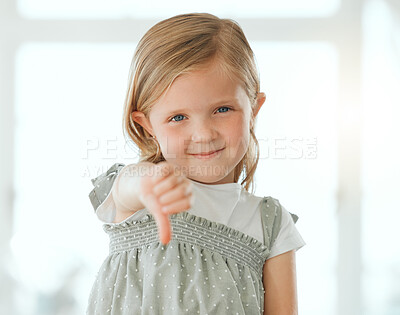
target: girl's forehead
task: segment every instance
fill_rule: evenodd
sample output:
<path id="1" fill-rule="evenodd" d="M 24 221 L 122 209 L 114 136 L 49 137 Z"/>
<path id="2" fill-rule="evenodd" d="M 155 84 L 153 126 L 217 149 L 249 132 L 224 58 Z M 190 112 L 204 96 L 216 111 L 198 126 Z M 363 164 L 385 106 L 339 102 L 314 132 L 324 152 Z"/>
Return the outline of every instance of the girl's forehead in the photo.
<path id="1" fill-rule="evenodd" d="M 183 101 L 196 99 L 208 101 L 214 101 L 215 99 L 236 97 L 244 91 L 243 85 L 239 83 L 239 81 L 228 76 L 215 69 L 208 69 L 205 71 L 199 71 L 183 74 L 177 77 L 163 93 L 160 99 L 176 101 L 183 100 Z"/>
<path id="2" fill-rule="evenodd" d="M 156 104 L 167 104 L 171 107 L 182 106 L 182 104 L 189 104 L 193 106 L 197 104 L 213 104 L 218 102 L 236 99 L 239 103 L 244 97 L 248 97 L 244 89 L 239 85 L 220 82 L 204 81 L 197 84 L 192 84 L 195 82 L 182 82 L 182 84 L 178 84 L 170 87 L 170 89 L 164 93 Z"/>

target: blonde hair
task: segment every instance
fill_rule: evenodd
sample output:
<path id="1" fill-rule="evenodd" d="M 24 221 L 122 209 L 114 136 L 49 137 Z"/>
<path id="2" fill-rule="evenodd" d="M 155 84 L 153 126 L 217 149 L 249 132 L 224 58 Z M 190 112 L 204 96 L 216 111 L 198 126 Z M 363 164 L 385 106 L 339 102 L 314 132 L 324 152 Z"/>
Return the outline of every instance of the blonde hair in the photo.
<path id="1" fill-rule="evenodd" d="M 147 31 L 138 44 L 131 64 L 123 120 L 123 131 L 133 140 L 140 150 L 140 161 L 146 161 L 157 163 L 165 160 L 152 137 L 143 127 L 132 119 L 132 112 L 141 110 L 148 119 L 151 108 L 157 101 L 169 88 L 177 77 L 183 74 L 200 69 L 210 62 L 218 60 L 222 71 L 228 76 L 241 82 L 249 98 L 252 110 L 257 106 L 257 95 L 260 91 L 260 85 L 258 73 L 254 58 L 254 54 L 240 26 L 232 19 L 221 19 L 213 15 L 205 13 L 193 13 L 174 16 L 160 22 Z M 254 116 L 251 114 L 250 135 L 250 140 L 247 152 L 235 168 L 234 173 L 234 182 L 238 182 L 243 172 L 242 186 L 248 191 L 251 184 L 254 190 L 254 176 L 259 158 L 259 145 L 254 132 Z"/>

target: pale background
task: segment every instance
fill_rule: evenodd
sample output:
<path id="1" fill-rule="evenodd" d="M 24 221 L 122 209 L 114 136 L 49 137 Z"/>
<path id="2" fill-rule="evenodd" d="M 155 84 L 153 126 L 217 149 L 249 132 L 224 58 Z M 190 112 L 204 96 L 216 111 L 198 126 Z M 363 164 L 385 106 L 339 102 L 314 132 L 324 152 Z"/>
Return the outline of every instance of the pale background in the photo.
<path id="1" fill-rule="evenodd" d="M 0 0 L 0 251 L 0 313 L 12 315 L 50 315 L 83 314 L 95 275 L 108 251 L 108 239 L 94 213 L 88 195 L 92 187 L 90 179 L 104 172 L 115 162 L 132 163 L 137 161 L 137 151 L 126 146 L 122 134 L 122 111 L 129 66 L 137 42 L 152 25 L 173 15 L 191 12 L 207 12 L 239 21 L 255 52 L 260 73 L 262 90 L 267 94 L 267 100 L 259 114 L 256 132 L 260 143 L 261 157 L 256 175 L 257 195 L 276 197 L 288 210 L 300 216 L 297 226 L 307 245 L 297 252 L 299 314 L 316 315 L 389 315 L 400 314 L 400 290 L 399 201 L 400 153 L 398 136 L 400 132 L 400 3 L 396 0 L 287 0 L 205 1 L 201 1 L 57 0 Z"/>

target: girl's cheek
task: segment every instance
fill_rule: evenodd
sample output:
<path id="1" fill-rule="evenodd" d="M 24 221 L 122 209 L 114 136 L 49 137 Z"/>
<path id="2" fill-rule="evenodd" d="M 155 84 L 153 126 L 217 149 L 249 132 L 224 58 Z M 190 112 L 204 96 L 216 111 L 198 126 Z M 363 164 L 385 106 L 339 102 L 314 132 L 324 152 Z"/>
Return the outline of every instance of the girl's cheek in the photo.
<path id="1" fill-rule="evenodd" d="M 250 137 L 250 127 L 246 122 L 244 119 L 237 119 L 231 122 L 231 128 L 227 127 L 226 130 L 229 131 L 230 144 L 238 150 L 242 147 L 247 145 L 249 141 Z"/>
<path id="2" fill-rule="evenodd" d="M 245 120 L 242 116 L 238 115 L 226 122 L 225 130 L 230 130 L 230 132 L 232 132 L 236 134 L 238 133 L 242 133 L 242 132 L 247 129 Z"/>
<path id="3" fill-rule="evenodd" d="M 178 128 L 164 128 L 159 130 L 159 131 L 162 136 L 162 151 L 171 158 L 175 157 L 178 158 L 178 155 L 181 150 L 181 144 L 179 143 L 183 142 L 182 136 L 180 131 L 178 131 Z"/>
<path id="4" fill-rule="evenodd" d="M 178 144 L 182 137 L 181 131 L 177 130 L 180 128 L 169 128 L 164 130 L 164 135 L 168 143 L 175 147 L 177 142 Z"/>

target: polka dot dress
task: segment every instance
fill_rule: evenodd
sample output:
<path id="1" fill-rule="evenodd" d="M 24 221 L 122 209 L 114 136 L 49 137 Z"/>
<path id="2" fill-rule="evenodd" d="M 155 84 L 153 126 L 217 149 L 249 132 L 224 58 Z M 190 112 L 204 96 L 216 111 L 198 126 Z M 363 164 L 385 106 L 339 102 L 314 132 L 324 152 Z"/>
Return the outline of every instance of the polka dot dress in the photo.
<path id="1" fill-rule="evenodd" d="M 127 220 L 118 224 L 104 224 L 103 228 L 110 238 L 110 252 L 100 268 L 90 293 L 87 314 L 203 314 L 252 314 L 263 314 L 264 298 L 264 291 L 262 279 L 262 269 L 271 247 L 279 231 L 281 216 L 281 208 L 278 200 L 271 197 L 264 197 L 259 204 L 260 214 L 264 231 L 264 243 L 228 226 L 186 212 L 170 215 L 172 230 L 172 240 L 166 245 L 160 244 L 156 224 L 151 214 L 147 214 L 143 219 L 137 221 Z M 296 216 L 292 215 L 296 221 Z"/>

